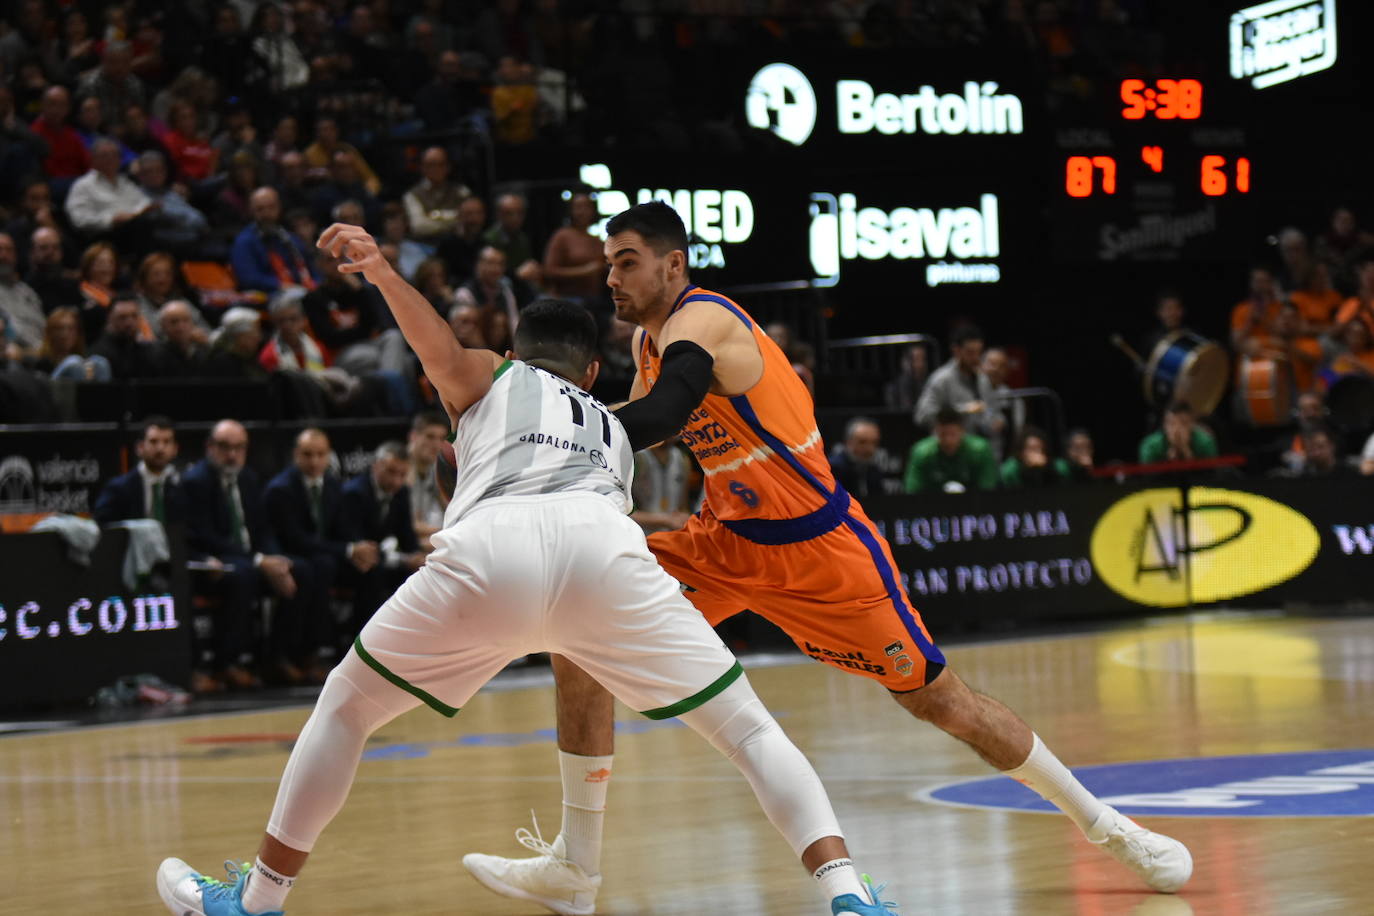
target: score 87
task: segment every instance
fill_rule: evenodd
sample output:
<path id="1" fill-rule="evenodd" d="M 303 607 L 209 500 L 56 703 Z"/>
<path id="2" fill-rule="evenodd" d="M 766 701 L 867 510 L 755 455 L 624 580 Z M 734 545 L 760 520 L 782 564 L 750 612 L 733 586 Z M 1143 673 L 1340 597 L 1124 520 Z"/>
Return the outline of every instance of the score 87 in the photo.
<path id="1" fill-rule="evenodd" d="M 1065 187 L 1069 196 L 1077 198 L 1086 198 L 1094 193 L 1094 177 L 1096 172 L 1101 171 L 1101 192 L 1107 194 L 1115 194 L 1117 185 L 1116 179 L 1117 167 L 1115 159 L 1109 156 L 1070 156 L 1067 161 Z"/>

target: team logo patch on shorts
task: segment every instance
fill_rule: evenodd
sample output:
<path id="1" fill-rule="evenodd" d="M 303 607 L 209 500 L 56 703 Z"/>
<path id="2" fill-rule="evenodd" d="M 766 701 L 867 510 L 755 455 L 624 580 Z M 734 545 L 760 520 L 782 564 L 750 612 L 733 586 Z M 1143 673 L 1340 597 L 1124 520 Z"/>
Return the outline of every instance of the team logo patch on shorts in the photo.
<path id="1" fill-rule="evenodd" d="M 910 657 L 906 655 L 899 655 L 894 662 L 894 666 L 898 673 L 904 676 L 909 676 L 913 669 L 914 663 Z"/>
<path id="2" fill-rule="evenodd" d="M 902 652 L 904 648 L 904 644 L 900 641 L 896 641 L 885 647 L 884 651 L 887 656 L 895 656 Z"/>
<path id="3" fill-rule="evenodd" d="M 815 646 L 806 640 L 805 647 L 805 652 L 814 659 L 847 669 L 882 675 L 886 673 L 885 666 L 871 661 L 859 650 L 844 651 Z"/>

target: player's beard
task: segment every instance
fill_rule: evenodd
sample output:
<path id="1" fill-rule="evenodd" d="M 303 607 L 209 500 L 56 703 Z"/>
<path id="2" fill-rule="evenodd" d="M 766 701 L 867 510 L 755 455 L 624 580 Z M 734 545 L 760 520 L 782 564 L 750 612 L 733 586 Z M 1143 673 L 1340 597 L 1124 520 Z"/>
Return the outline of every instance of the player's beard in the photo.
<path id="1" fill-rule="evenodd" d="M 667 288 L 665 272 L 660 272 L 653 285 L 645 294 L 627 298 L 623 301 L 615 303 L 615 315 L 620 320 L 642 326 L 646 319 L 650 318 L 661 309 L 665 311 L 672 305 L 667 300 Z"/>

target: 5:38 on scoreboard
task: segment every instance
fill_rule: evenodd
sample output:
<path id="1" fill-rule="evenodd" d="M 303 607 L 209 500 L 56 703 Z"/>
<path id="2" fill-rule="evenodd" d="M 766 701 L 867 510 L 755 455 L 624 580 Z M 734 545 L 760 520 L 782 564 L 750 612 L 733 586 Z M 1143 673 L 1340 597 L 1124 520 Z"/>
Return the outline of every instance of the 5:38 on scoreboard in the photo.
<path id="1" fill-rule="evenodd" d="M 1207 197 L 1250 194 L 1253 183 L 1253 170 L 1250 157 L 1230 150 L 1206 149 L 1206 132 L 1195 130 L 1205 116 L 1204 82 L 1196 79 L 1158 79 L 1151 82 L 1135 78 L 1121 81 L 1119 90 L 1120 104 L 1120 143 L 1111 153 L 1067 155 L 1063 164 L 1064 191 L 1071 198 L 1079 199 L 1117 195 L 1128 177 L 1135 180 L 1167 181 L 1181 192 L 1191 190 Z"/>

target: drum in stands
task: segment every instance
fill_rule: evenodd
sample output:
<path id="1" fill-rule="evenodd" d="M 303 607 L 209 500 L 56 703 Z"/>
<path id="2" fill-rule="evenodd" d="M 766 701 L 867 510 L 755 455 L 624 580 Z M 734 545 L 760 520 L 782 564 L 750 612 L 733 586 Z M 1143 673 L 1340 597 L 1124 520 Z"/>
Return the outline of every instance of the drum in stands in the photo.
<path id="1" fill-rule="evenodd" d="M 1146 399 L 1152 404 L 1162 406 L 1176 400 L 1186 401 L 1199 416 L 1209 415 L 1221 401 L 1228 383 L 1230 361 L 1225 351 L 1214 343 L 1190 331 L 1174 331 L 1157 343 L 1146 362 L 1143 381 Z"/>
<path id="2" fill-rule="evenodd" d="M 1290 381 L 1289 366 L 1287 362 L 1266 358 L 1243 357 L 1240 363 L 1237 382 L 1237 400 L 1241 419 L 1249 425 L 1256 427 L 1269 427 L 1287 424 L 1292 419 L 1292 408 L 1293 386 Z"/>

